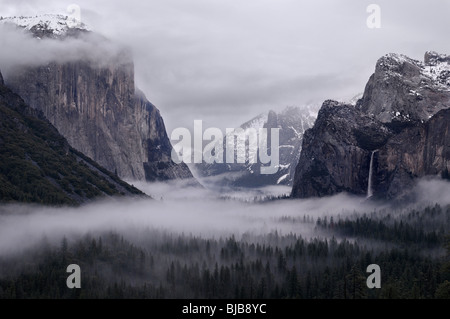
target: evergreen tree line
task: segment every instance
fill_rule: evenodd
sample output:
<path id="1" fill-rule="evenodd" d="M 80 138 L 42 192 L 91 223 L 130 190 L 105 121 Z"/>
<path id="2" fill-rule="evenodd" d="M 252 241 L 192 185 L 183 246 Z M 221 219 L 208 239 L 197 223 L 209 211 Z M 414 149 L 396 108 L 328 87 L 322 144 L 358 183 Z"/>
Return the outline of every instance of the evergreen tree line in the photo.
<path id="1" fill-rule="evenodd" d="M 340 218 L 336 219 L 332 217 L 318 218 L 316 224 L 319 229 L 333 231 L 341 236 L 374 239 L 391 243 L 403 245 L 419 245 L 421 249 L 425 246 L 430 248 L 443 245 L 443 241 L 450 228 L 450 206 L 443 209 L 440 205 L 436 205 L 422 210 L 413 210 L 409 212 L 400 214 L 396 216 L 390 213 L 374 213 L 367 215 L 358 216 L 356 215 L 351 218 Z"/>
<path id="2" fill-rule="evenodd" d="M 333 220 L 321 218 L 316 221 L 316 228 L 329 232 L 329 237 L 308 239 L 296 234 L 280 234 L 276 232 L 258 236 L 247 236 L 237 239 L 233 236 L 215 239 L 169 233 L 156 230 L 147 230 L 138 238 L 112 232 L 99 235 L 89 235 L 77 240 L 64 239 L 55 247 L 44 241 L 39 248 L 26 256 L 4 257 L 0 260 L 0 298 L 296 298 L 313 299 L 317 298 L 336 299 L 387 298 L 450 298 L 450 239 L 448 235 L 448 224 L 443 223 L 444 229 L 437 231 L 424 231 L 418 228 L 418 224 L 427 222 L 427 211 L 431 220 L 448 219 L 449 209 L 436 206 L 404 215 L 401 221 L 385 216 L 377 220 L 367 216 Z M 78 264 L 81 268 L 81 289 L 69 289 L 66 285 L 67 274 L 66 269 L 69 264 Z M 369 264 L 378 264 L 381 269 L 381 289 L 369 289 L 365 283 L 369 274 L 365 271 Z M 369 238 L 377 241 L 372 246 L 359 240 Z"/>

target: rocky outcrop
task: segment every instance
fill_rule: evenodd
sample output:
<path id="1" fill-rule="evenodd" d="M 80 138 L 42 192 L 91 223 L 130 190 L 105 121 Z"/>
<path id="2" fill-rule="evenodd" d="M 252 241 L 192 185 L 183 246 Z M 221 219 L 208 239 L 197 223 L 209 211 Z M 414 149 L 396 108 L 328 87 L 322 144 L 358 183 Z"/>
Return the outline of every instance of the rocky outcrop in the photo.
<path id="1" fill-rule="evenodd" d="M 363 114 L 351 105 L 329 100 L 324 102 L 313 128 L 306 131 L 303 140 L 302 152 L 296 170 L 292 195 L 294 197 L 326 196 L 341 192 L 348 192 L 363 195 L 367 190 L 371 152 L 385 144 L 389 137 L 394 133 L 382 123 L 371 117 Z"/>
<path id="2" fill-rule="evenodd" d="M 425 57 L 425 64 L 405 57 L 391 54 L 380 59 L 377 64 L 375 74 L 371 76 L 362 99 L 358 101 L 355 107 L 333 101 L 324 102 L 314 127 L 306 132 L 303 141 L 302 151 L 295 175 L 292 196 L 300 198 L 331 195 L 341 192 L 363 195 L 368 194 L 370 164 L 372 160 L 371 182 L 373 195 L 382 198 L 398 198 L 405 194 L 412 186 L 416 178 L 428 175 L 443 175 L 450 170 L 450 138 L 449 134 L 450 114 L 450 85 L 447 72 L 449 60 L 446 56 L 428 52 Z"/>
<path id="3" fill-rule="evenodd" d="M 22 66 L 10 73 L 6 79 L 7 84 L 32 107 L 41 111 L 68 141 L 74 147 L 123 179 L 152 181 L 179 178 L 192 178 L 191 173 L 185 164 L 175 164 L 171 158 L 172 147 L 167 136 L 163 120 L 157 108 L 146 99 L 144 95 L 135 88 L 134 77 L 134 67 L 131 56 L 126 50 L 119 50 L 113 56 L 105 56 L 101 63 L 87 58 L 72 60 L 68 62 L 54 62 L 39 66 Z M 66 20 L 54 24 L 62 28 L 57 32 L 50 28 L 52 21 L 44 23 L 39 19 L 38 29 L 28 24 L 23 25 L 32 32 L 43 32 L 59 39 L 45 41 L 64 41 L 72 32 L 80 36 L 89 31 L 62 27 Z M 85 41 L 94 41 L 92 36 Z"/>
<path id="4" fill-rule="evenodd" d="M 370 78 L 367 84 L 362 98 L 357 105 L 363 113 L 370 115 L 385 123 L 393 121 L 426 121 L 437 112 L 450 106 L 450 67 L 448 63 L 450 57 L 432 52 L 426 52 L 424 62 L 413 60 L 403 55 L 389 54 L 378 60 L 374 74 Z"/>
<path id="5" fill-rule="evenodd" d="M 186 164 L 182 163 L 178 164 L 174 163 L 171 158 L 172 146 L 166 132 L 164 122 L 158 109 L 146 99 L 142 92 L 138 92 L 135 96 L 134 103 L 136 107 L 145 116 L 139 116 L 137 121 L 139 129 L 140 136 L 139 140 L 144 142 L 142 146 L 145 157 L 143 167 L 145 180 L 150 181 L 157 181 L 177 179 L 185 179 L 192 178 L 192 174 Z M 192 181 L 193 185 L 197 185 L 196 181 Z"/>

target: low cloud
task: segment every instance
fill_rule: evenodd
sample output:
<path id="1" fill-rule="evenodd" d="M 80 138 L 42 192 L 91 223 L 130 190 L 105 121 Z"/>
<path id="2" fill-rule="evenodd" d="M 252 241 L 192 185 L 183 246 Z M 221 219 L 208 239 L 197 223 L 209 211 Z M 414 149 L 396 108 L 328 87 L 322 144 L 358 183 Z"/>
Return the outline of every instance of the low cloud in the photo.
<path id="1" fill-rule="evenodd" d="M 161 111 L 169 133 L 176 127 L 188 127 L 196 119 L 201 119 L 215 127 L 236 127 L 256 115 L 271 108 L 281 108 L 287 105 L 299 105 L 312 100 L 320 103 L 324 100 L 349 98 L 362 91 L 379 57 L 390 52 L 402 53 L 421 60 L 425 51 L 434 50 L 449 53 L 450 49 L 447 39 L 449 1 L 434 1 L 432 6 L 425 0 L 411 2 L 404 0 L 393 1 L 381 0 L 376 2 L 381 8 L 381 29 L 369 29 L 366 24 L 368 3 L 357 0 L 341 1 L 278 1 L 260 0 L 238 1 L 174 0 L 130 1 L 108 0 L 80 0 L 75 2 L 81 7 L 81 19 L 94 30 L 116 42 L 131 47 L 135 57 L 137 84 Z M 68 3 L 54 0 L 0 0 L 1 15 L 31 15 L 47 13 L 66 13 Z M 16 51 L 19 57 L 25 52 Z"/>
<path id="2" fill-rule="evenodd" d="M 63 236 L 72 239 L 88 234 L 113 231 L 126 235 L 154 229 L 181 234 L 181 233 L 204 237 L 215 238 L 234 235 L 238 238 L 244 234 L 263 235 L 276 230 L 281 234 L 293 233 L 301 235 L 306 238 L 318 235 L 314 231 L 314 224 L 306 223 L 285 223 L 285 217 L 300 221 L 305 215 L 315 220 L 319 217 L 330 216 L 338 216 L 342 217 L 378 211 L 382 214 L 396 212 L 401 212 L 397 209 L 391 209 L 389 204 L 367 201 L 363 198 L 342 194 L 320 199 L 316 198 L 297 200 L 270 201 L 261 203 L 246 203 L 241 201 L 244 196 L 253 197 L 253 193 L 228 194 L 238 200 L 224 200 L 219 197 L 227 194 L 217 194 L 205 189 L 180 187 L 173 183 L 165 184 L 137 184 L 144 191 L 156 199 L 130 199 L 124 200 L 112 199 L 95 202 L 79 208 L 53 208 L 30 205 L 0 205 L 0 256 L 18 253 L 32 247 L 45 237 L 51 242 L 59 244 Z M 422 207 L 435 204 L 448 205 L 450 201 L 446 195 L 450 193 L 450 182 L 426 179 L 418 183 L 414 191 L 420 194 L 416 202 L 409 203 L 407 208 Z"/>
<path id="3" fill-rule="evenodd" d="M 14 72 L 17 67 L 26 66 L 36 66 L 45 65 L 52 62 L 62 63 L 80 60 L 87 61 L 99 66 L 105 66 L 112 61 L 117 62 L 126 55 L 126 50 L 118 45 L 113 43 L 107 39 L 94 34 L 84 34 L 77 38 L 71 38 L 63 40 L 46 38 L 42 39 L 35 38 L 28 32 L 8 23 L 0 24 L 0 47 L 2 48 L 0 54 L 0 68 L 7 79 L 9 72 Z"/>

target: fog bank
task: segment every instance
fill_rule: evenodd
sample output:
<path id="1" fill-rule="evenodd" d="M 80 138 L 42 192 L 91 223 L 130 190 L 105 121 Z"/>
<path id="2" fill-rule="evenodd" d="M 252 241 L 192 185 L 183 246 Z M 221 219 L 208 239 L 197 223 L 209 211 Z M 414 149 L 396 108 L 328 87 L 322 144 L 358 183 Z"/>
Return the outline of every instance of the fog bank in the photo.
<path id="1" fill-rule="evenodd" d="M 69 238 L 77 238 L 86 234 L 109 231 L 115 231 L 125 235 L 134 233 L 138 230 L 155 229 L 177 233 L 191 234 L 198 236 L 215 238 L 233 235 L 239 237 L 244 234 L 262 235 L 277 230 L 280 234 L 293 233 L 308 237 L 317 235 L 314 231 L 314 223 L 288 223 L 285 218 L 299 220 L 308 215 L 314 220 L 324 216 L 338 216 L 342 217 L 384 210 L 390 212 L 389 205 L 368 201 L 363 198 L 342 194 L 320 199 L 286 200 L 278 200 L 259 203 L 245 203 L 240 200 L 247 194 L 241 192 L 239 200 L 225 200 L 220 198 L 221 194 L 216 194 L 205 189 L 191 188 L 176 188 L 176 185 L 168 183 L 164 188 L 161 184 L 136 185 L 156 199 L 106 199 L 77 208 L 54 208 L 31 205 L 12 204 L 0 206 L 0 256 L 19 252 L 33 246 L 44 237 L 51 242 L 58 243 L 65 236 Z M 427 180 L 419 181 L 415 190 L 417 200 L 408 207 L 418 207 L 433 204 L 450 205 L 450 183 L 442 180 Z M 248 196 L 255 196 L 250 192 Z M 163 200 L 158 196 L 162 194 Z M 157 197 L 154 192 L 159 192 Z"/>

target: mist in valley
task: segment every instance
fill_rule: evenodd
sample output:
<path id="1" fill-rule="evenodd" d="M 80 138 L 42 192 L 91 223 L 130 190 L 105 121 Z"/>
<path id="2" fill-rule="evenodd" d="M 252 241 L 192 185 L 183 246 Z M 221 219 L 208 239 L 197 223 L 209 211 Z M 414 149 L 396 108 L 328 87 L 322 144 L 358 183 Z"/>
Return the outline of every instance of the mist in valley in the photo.
<path id="1" fill-rule="evenodd" d="M 286 187 L 223 193 L 174 182 L 153 184 L 133 182 L 150 197 L 122 199 L 107 198 L 76 208 L 13 204 L 0 206 L 0 293 L 3 297 L 28 298 L 35 296 L 55 298 L 174 298 L 316 298 L 347 298 L 353 296 L 359 298 L 386 297 L 390 290 L 357 293 L 346 288 L 353 281 L 358 280 L 358 286 L 365 287 L 364 271 L 367 263 L 381 264 L 386 282 L 396 283 L 395 271 L 406 272 L 415 278 L 407 267 L 423 271 L 432 265 L 431 273 L 436 283 L 427 290 L 413 293 L 430 297 L 437 289 L 436 277 L 441 279 L 441 264 L 445 254 L 444 246 L 450 223 L 449 197 L 450 183 L 442 180 L 428 179 L 419 181 L 413 192 L 417 201 L 399 205 L 342 194 L 320 199 L 278 199 L 273 194 L 288 194 Z M 82 294 L 65 289 L 66 268 L 69 263 L 79 264 L 83 271 L 83 285 Z M 16 292 L 17 282 L 32 285 L 42 276 L 50 276 L 39 290 Z M 405 285 L 398 293 L 410 296 L 413 292 L 412 286 Z M 323 285 L 335 284 L 325 292 Z M 261 195 L 255 202 L 255 194 Z"/>
<path id="2" fill-rule="evenodd" d="M 15 253 L 28 248 L 44 237 L 50 241 L 58 243 L 65 236 L 69 238 L 91 233 L 114 231 L 124 234 L 135 233 L 136 229 L 157 229 L 169 232 L 189 234 L 206 238 L 226 237 L 233 235 L 239 238 L 244 234 L 261 235 L 276 231 L 280 234 L 293 233 L 308 238 L 316 236 L 314 224 L 301 222 L 306 218 L 315 222 L 318 218 L 353 218 L 371 213 L 372 218 L 390 214 L 400 220 L 403 213 L 415 208 L 420 209 L 437 204 L 444 207 L 450 204 L 450 183 L 440 180 L 421 180 L 412 192 L 417 200 L 400 206 L 350 195 L 344 193 L 324 198 L 272 200 L 263 200 L 271 195 L 275 196 L 289 194 L 289 187 L 284 186 L 225 192 L 219 193 L 203 188 L 186 186 L 181 182 L 154 183 L 134 182 L 134 184 L 151 198 L 132 198 L 125 199 L 111 198 L 99 200 L 76 208 L 68 207 L 57 208 L 34 205 L 13 204 L 0 206 L 0 256 Z M 299 221 L 287 224 L 285 220 Z"/>

